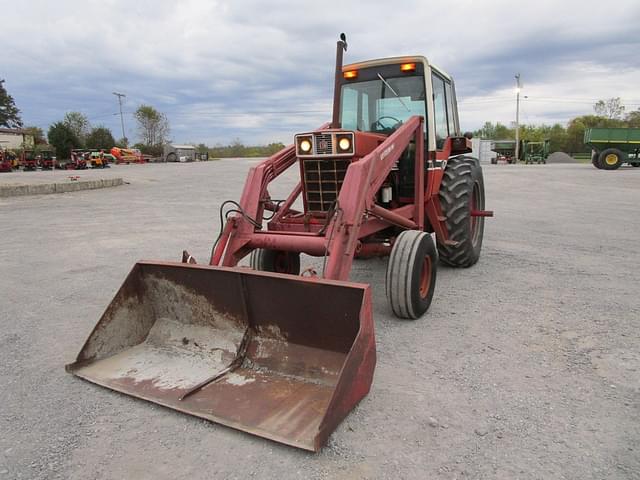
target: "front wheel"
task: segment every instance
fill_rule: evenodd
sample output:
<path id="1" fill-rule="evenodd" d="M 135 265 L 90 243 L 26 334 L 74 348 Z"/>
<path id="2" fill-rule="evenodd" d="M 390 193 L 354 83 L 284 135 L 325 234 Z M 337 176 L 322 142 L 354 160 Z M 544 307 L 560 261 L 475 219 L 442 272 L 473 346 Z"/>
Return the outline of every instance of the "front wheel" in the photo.
<path id="1" fill-rule="evenodd" d="M 255 249 L 250 256 L 250 267 L 255 270 L 296 275 L 300 274 L 300 253 L 277 250 L 263 249 Z"/>
<path id="2" fill-rule="evenodd" d="M 485 197 L 483 177 L 481 167 L 476 159 L 463 156 L 449 159 L 445 170 L 440 189 L 439 197 L 450 240 L 455 241 L 455 245 L 438 244 L 438 250 L 443 263 L 455 267 L 469 267 L 475 264 L 479 259 L 483 239 L 484 225 L 484 217 L 474 216 L 472 212 L 485 210 Z"/>
<path id="3" fill-rule="evenodd" d="M 385 279 L 386 295 L 392 310 L 397 317 L 408 319 L 416 319 L 422 316 L 428 309 L 431 303 L 435 288 L 438 256 L 436 247 L 429 233 L 413 230 L 408 230 L 402 232 L 397 238 L 393 246 L 389 259 Z"/>

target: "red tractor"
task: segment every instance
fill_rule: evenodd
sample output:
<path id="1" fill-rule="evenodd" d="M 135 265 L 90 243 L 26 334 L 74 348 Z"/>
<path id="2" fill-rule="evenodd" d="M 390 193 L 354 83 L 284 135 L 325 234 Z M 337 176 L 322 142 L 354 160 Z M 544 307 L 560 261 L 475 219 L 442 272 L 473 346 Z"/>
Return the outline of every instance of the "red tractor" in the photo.
<path id="1" fill-rule="evenodd" d="M 53 154 L 53 151 L 49 150 L 42 150 L 39 155 L 40 159 L 40 165 L 42 169 L 55 169 L 57 165 L 57 162 Z"/>
<path id="2" fill-rule="evenodd" d="M 7 172 L 11 172 L 13 168 L 11 159 L 6 155 L 4 151 L 0 150 L 0 172 L 6 173 Z"/>
<path id="3" fill-rule="evenodd" d="M 37 156 L 33 150 L 23 150 L 21 155 L 20 164 L 24 171 L 35 171 L 38 166 L 38 160 Z"/>
<path id="4" fill-rule="evenodd" d="M 90 154 L 88 150 L 80 149 L 73 149 L 71 152 L 71 160 L 65 164 L 65 169 L 74 169 L 76 170 L 87 169 L 90 162 Z"/>
<path id="5" fill-rule="evenodd" d="M 224 222 L 207 265 L 200 265 L 185 251 L 182 263 L 137 262 L 68 371 L 100 385 L 267 438 L 309 450 L 319 450 L 335 427 L 370 390 L 376 359 L 371 286 L 348 281 L 354 257 L 389 256 L 386 274 L 386 293 L 390 310 L 402 319 L 419 319 L 427 311 L 434 295 L 438 262 L 455 267 L 471 267 L 480 258 L 486 211 L 483 177 L 479 161 L 471 156 L 470 136 L 460 132 L 453 79 L 420 56 L 396 57 L 341 66 L 347 39 L 338 41 L 332 121 L 314 130 L 296 135 L 292 144 L 250 170 L 239 202 L 223 201 L 220 213 Z M 289 168 L 299 170 L 300 180 L 286 198 L 276 199 L 270 193 L 270 185 Z M 318 257 L 323 268 L 301 270 L 300 253 Z M 253 270 L 238 267 L 238 261 L 249 255 Z"/>

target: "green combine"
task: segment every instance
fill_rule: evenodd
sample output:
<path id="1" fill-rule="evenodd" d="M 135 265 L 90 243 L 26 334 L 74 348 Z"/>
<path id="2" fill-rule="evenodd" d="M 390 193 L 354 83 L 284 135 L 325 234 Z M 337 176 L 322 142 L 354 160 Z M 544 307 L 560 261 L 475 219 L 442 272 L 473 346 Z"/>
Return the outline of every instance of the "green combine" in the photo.
<path id="1" fill-rule="evenodd" d="M 585 130 L 584 140 L 584 144 L 592 148 L 592 163 L 597 169 L 614 170 L 626 163 L 634 167 L 640 167 L 640 128 L 590 128 Z"/>

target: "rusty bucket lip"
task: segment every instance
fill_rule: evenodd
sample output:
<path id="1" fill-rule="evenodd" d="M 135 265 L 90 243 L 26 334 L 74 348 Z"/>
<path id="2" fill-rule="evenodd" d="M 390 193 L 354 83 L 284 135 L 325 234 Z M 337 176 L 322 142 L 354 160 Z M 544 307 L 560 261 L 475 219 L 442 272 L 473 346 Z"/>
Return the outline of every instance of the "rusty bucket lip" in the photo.
<path id="1" fill-rule="evenodd" d="M 159 398 L 138 393 L 134 395 L 122 388 L 92 378 L 82 374 L 82 368 L 92 363 L 91 359 L 79 361 L 76 357 L 76 360 L 65 365 L 65 370 L 73 375 L 100 386 L 127 396 L 143 400 L 215 423 L 279 443 L 311 452 L 318 452 L 323 446 L 326 440 L 319 439 L 318 435 L 323 435 L 323 427 L 327 412 L 312 443 L 296 441 L 261 429 L 251 428 L 224 418 L 206 414 L 198 411 L 168 402 L 163 401 Z M 341 287 L 354 288 L 362 291 L 363 295 L 360 316 L 362 321 L 363 310 L 368 298 L 370 299 L 370 284 L 313 277 L 306 277 L 270 272 L 259 271 L 244 267 L 229 267 L 166 261 L 140 260 L 135 263 L 125 279 L 138 268 L 146 266 L 152 266 L 187 269 L 222 271 L 278 279 L 287 279 L 310 284 L 320 284 Z M 347 362 L 355 346 L 352 344 L 338 375 L 338 379 L 342 378 L 347 366 Z M 84 351 L 100 322 L 98 322 L 91 331 L 80 352 Z M 337 398 L 334 390 L 329 405 L 331 406 Z M 108 312 L 111 302 L 109 302 L 102 314 L 100 319 Z M 362 323 L 360 322 L 356 338 L 362 334 Z M 332 432 L 333 428 L 327 435 Z"/>
<path id="2" fill-rule="evenodd" d="M 214 270 L 225 271 L 275 278 L 293 279 L 306 283 L 315 284 L 319 283 L 331 285 L 356 288 L 365 290 L 371 286 L 367 283 L 363 283 L 330 279 L 319 277 L 299 276 L 287 274 L 254 270 L 249 267 L 240 266 L 232 267 L 208 265 L 209 264 L 191 264 L 179 262 L 146 260 L 140 260 L 133 266 L 140 265 L 162 266 L 173 267 L 177 267 L 193 269 Z"/>

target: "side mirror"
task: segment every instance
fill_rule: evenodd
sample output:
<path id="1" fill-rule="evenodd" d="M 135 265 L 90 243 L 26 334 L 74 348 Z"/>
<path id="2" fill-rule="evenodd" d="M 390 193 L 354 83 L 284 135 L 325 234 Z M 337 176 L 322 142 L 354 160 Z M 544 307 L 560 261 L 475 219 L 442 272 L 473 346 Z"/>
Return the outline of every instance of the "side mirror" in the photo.
<path id="1" fill-rule="evenodd" d="M 468 131 L 464 133 L 463 136 L 470 140 L 474 137 L 473 136 L 472 132 L 468 132 Z"/>

